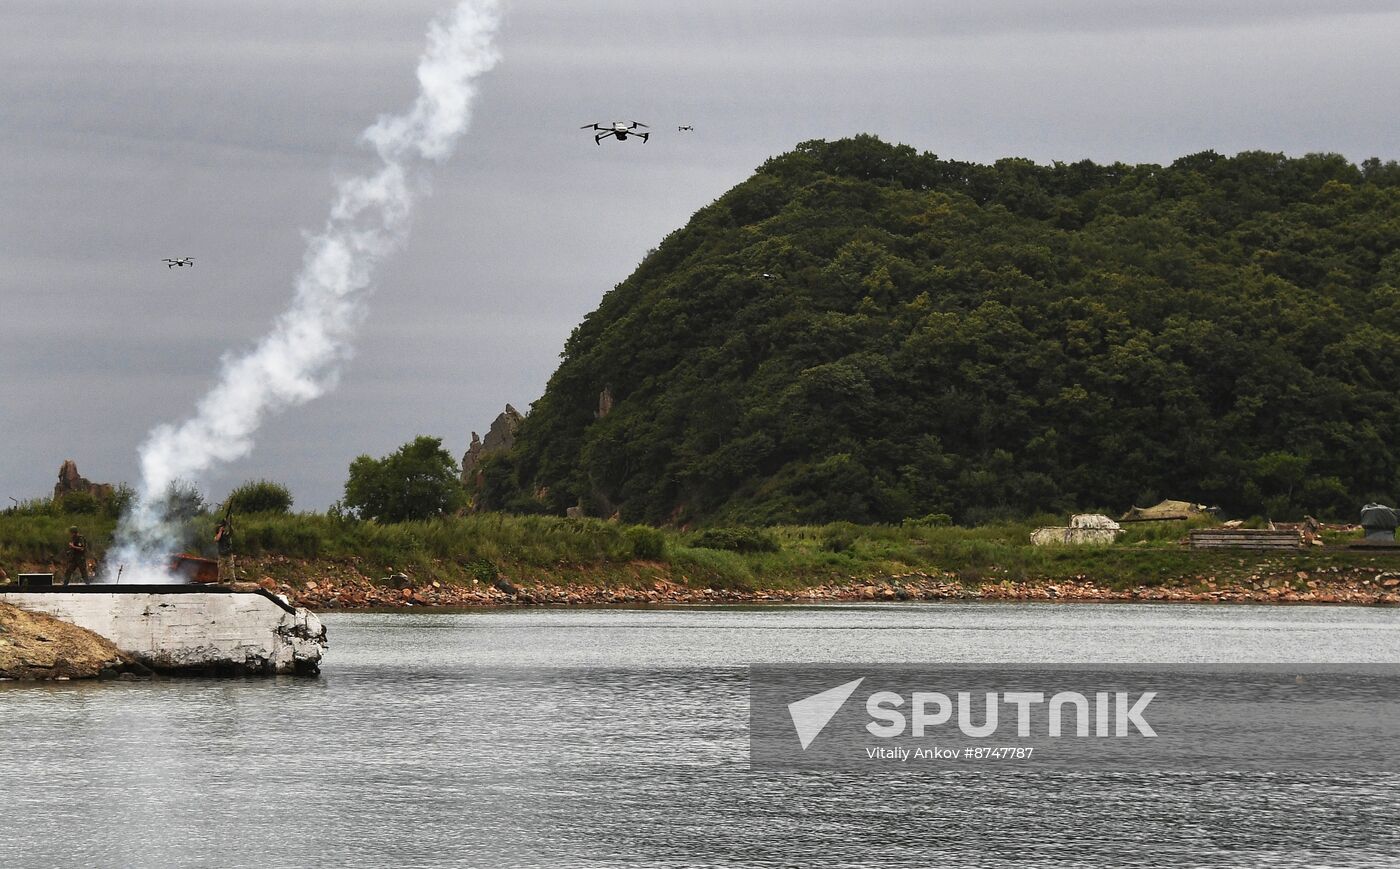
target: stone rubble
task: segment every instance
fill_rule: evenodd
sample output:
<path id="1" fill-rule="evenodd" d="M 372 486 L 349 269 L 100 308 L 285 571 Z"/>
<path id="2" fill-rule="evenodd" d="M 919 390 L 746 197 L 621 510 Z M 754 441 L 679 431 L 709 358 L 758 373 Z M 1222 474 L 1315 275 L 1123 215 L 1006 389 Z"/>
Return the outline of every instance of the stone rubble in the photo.
<path id="1" fill-rule="evenodd" d="M 298 586 L 264 577 L 262 587 L 286 596 L 296 605 L 316 610 L 436 607 L 567 606 L 757 603 L 797 603 L 843 601 L 1110 601 L 1228 603 L 1294 603 L 1376 605 L 1400 605 L 1400 574 L 1386 574 L 1378 568 L 1359 568 L 1342 575 L 1312 578 L 1305 572 L 1283 576 L 1253 576 L 1249 582 L 1219 583 L 1212 577 L 1200 577 L 1193 584 L 1110 588 L 1083 576 L 1061 581 L 984 580 L 979 583 L 963 583 L 955 572 L 911 572 L 851 583 L 827 583 L 800 589 L 741 590 L 690 586 L 662 579 L 632 587 L 548 584 L 519 578 L 513 583 L 471 582 L 463 585 L 410 579 L 403 587 L 380 585 L 358 576 L 319 577 Z"/>

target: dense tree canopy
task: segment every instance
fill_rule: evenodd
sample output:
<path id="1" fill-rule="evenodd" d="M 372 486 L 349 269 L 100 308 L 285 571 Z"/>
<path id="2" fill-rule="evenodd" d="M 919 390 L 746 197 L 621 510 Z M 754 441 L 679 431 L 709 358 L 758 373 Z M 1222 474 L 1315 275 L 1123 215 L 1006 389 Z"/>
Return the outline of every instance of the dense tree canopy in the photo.
<path id="1" fill-rule="evenodd" d="M 999 514 L 1150 502 L 1166 496 L 1216 503 L 1235 513 L 1351 515 L 1365 499 L 1400 492 L 1396 446 L 1400 417 L 1400 166 L 1372 160 L 1357 166 L 1336 155 L 1196 154 L 1166 166 L 1080 163 L 1045 166 L 1010 158 L 989 166 L 949 161 L 865 136 L 833 142 L 809 142 L 769 162 L 669 237 L 574 330 L 548 388 L 524 423 L 513 454 L 495 469 L 514 480 L 515 497 L 533 497 L 555 512 L 580 502 L 590 511 L 649 521 L 891 521 L 941 512 L 969 522 Z M 614 406 L 600 415 L 599 394 L 606 388 Z"/>
<path id="2" fill-rule="evenodd" d="M 457 510 L 465 503 L 465 494 L 458 476 L 458 467 L 452 456 L 442 448 L 440 438 L 420 436 L 380 460 L 362 454 L 351 463 L 343 503 L 361 517 L 386 522 L 399 522 L 427 519 Z"/>

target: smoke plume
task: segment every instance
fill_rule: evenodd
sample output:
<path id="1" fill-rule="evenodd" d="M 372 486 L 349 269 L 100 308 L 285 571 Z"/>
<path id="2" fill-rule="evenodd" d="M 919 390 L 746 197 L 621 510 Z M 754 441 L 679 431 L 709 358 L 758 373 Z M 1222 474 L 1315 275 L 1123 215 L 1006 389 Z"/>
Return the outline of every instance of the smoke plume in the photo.
<path id="1" fill-rule="evenodd" d="M 253 449 L 254 436 L 266 416 L 312 400 L 333 388 L 341 364 L 349 355 L 356 328 L 363 317 L 374 266 L 404 242 L 417 188 L 410 174 L 418 162 L 446 160 L 468 123 L 477 79 L 495 65 L 499 57 L 492 43 L 498 23 L 497 0 L 463 0 L 451 13 L 431 25 L 417 71 L 420 93 L 404 114 L 381 117 L 360 136 L 377 154 L 381 165 L 374 171 L 339 182 L 325 227 L 309 240 L 292 302 L 253 349 L 243 355 L 225 357 L 218 383 L 198 402 L 194 415 L 177 425 L 164 424 L 153 429 L 139 451 L 141 478 L 133 504 L 119 523 L 115 551 L 108 559 L 108 577 L 124 564 L 123 582 L 171 582 L 167 563 L 178 545 L 179 517 L 171 515 L 167 494 L 177 482 L 198 480 L 210 467 L 243 457 Z"/>

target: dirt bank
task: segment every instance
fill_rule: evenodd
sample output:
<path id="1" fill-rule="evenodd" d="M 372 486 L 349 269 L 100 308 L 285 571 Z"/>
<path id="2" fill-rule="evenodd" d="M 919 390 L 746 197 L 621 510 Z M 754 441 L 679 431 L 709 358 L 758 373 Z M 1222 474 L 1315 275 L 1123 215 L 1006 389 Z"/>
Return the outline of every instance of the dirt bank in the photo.
<path id="1" fill-rule="evenodd" d="M 43 614 L 33 613 L 0 602 L 0 679 L 25 680 L 61 680 L 105 677 L 132 678 L 146 670 L 105 639 L 85 629 Z"/>

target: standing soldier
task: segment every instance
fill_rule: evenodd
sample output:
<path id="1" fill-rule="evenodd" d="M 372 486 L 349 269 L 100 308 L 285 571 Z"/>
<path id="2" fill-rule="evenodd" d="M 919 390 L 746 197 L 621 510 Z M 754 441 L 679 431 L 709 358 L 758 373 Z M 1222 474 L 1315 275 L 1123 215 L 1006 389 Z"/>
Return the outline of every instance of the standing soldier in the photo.
<path id="1" fill-rule="evenodd" d="M 226 515 L 217 525 L 214 536 L 218 554 L 218 564 L 219 582 L 224 583 L 231 583 L 235 581 L 235 569 L 233 551 L 233 533 L 230 516 Z"/>
<path id="2" fill-rule="evenodd" d="M 75 571 L 79 573 L 84 584 L 88 583 L 87 560 L 87 546 L 85 538 L 81 535 L 77 526 L 71 526 L 69 530 L 70 536 L 67 547 L 67 565 L 62 585 L 67 586 L 72 576 Z"/>

